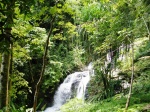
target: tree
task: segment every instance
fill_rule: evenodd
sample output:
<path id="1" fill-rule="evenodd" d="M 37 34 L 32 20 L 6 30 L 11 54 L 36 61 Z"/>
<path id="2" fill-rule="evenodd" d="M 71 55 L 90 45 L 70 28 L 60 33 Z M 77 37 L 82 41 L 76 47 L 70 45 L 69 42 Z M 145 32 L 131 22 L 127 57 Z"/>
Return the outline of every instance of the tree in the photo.
<path id="1" fill-rule="evenodd" d="M 44 74 L 46 63 L 46 58 L 48 50 L 48 48 L 50 37 L 52 33 L 53 25 L 53 23 L 55 19 L 55 17 L 53 17 L 50 23 L 51 24 L 49 33 L 48 34 L 47 40 L 46 41 L 44 53 L 43 57 L 43 61 L 42 65 L 43 63 L 42 67 L 39 80 L 38 81 L 36 85 L 35 93 L 34 98 L 33 111 L 36 112 L 37 101 L 38 95 L 38 94 L 42 80 Z"/>
<path id="2" fill-rule="evenodd" d="M 0 97 L 1 102 L 0 106 L 1 106 L 0 108 L 6 107 L 5 111 L 8 112 L 9 110 L 9 102 L 10 104 L 9 98 L 10 80 L 10 76 L 12 69 L 12 64 L 13 56 L 12 58 L 13 46 L 14 38 L 11 31 L 12 31 L 12 27 L 14 24 L 14 20 L 16 15 L 15 8 L 19 6 L 16 6 L 17 3 L 20 3 L 20 12 L 23 13 L 27 13 L 25 12 L 30 10 L 26 7 L 24 7 L 25 1 L 21 0 L 17 0 L 9 1 L 2 0 L 1 4 L 0 2 L 1 11 L 0 15 L 2 18 L 1 22 L 0 20 L 1 25 L 0 28 L 1 30 L 0 35 L 2 42 L 1 46 L 2 58 L 1 69 L 2 83 L 2 87 L 0 91 L 1 97 Z M 33 3 L 33 1 L 29 2 L 29 1 L 26 3 L 31 3 L 28 6 L 32 3 Z"/>
<path id="3" fill-rule="evenodd" d="M 1 96 L 1 99 L 0 100 L 2 101 L 1 108 L 4 107 L 6 107 L 6 110 L 4 111 L 8 112 L 9 110 L 9 90 L 10 86 L 9 88 L 10 79 L 9 81 L 11 67 L 11 63 L 12 57 L 11 58 L 12 51 L 12 47 L 13 43 L 12 40 L 13 38 L 11 34 L 12 27 L 13 23 L 14 9 L 11 7 L 14 7 L 15 3 L 15 1 L 9 2 L 6 1 L 5 3 L 3 0 L 3 5 L 5 6 L 3 10 L 2 9 L 3 13 L 4 14 L 2 15 L 7 17 L 5 21 L 5 24 L 4 22 L 2 27 L 1 25 L 1 37 L 3 40 L 3 41 L 5 44 L 6 51 L 3 52 L 2 59 L 2 63 L 1 67 L 2 66 L 1 70 L 2 80 L 2 88 L 0 92 Z"/>
<path id="4" fill-rule="evenodd" d="M 134 43 L 133 42 L 134 38 L 132 38 L 131 45 L 132 55 L 131 53 L 132 57 L 131 56 L 132 60 L 132 71 L 130 85 L 129 92 L 126 104 L 125 109 L 126 112 L 128 109 L 131 97 L 133 84 L 134 76 Z"/>

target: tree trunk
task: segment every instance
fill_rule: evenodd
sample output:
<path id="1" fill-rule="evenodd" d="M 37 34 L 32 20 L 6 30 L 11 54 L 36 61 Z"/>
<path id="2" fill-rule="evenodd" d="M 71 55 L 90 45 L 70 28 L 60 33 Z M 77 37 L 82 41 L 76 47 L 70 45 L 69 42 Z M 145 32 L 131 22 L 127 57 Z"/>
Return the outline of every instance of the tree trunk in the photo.
<path id="1" fill-rule="evenodd" d="M 3 66 L 4 66 L 2 72 L 3 70 L 2 75 L 2 107 L 6 107 L 5 112 L 9 112 L 9 106 L 10 98 L 9 94 L 10 84 L 10 73 L 12 70 L 11 71 L 12 67 L 11 66 L 12 59 L 11 55 L 12 57 L 12 44 L 13 46 L 11 31 L 12 30 L 11 26 L 13 22 L 12 15 L 10 15 L 12 14 L 8 15 L 7 23 L 7 27 L 4 29 L 5 41 L 4 41 L 7 47 L 6 51 L 3 54 L 4 61 Z"/>
<path id="2" fill-rule="evenodd" d="M 5 36 L 4 42 L 6 46 L 6 48 L 4 52 L 2 54 L 2 59 L 1 68 L 1 72 L 0 76 L 1 75 L 0 77 L 2 78 L 1 81 L 0 96 L 1 103 L 0 106 L 2 108 L 6 107 L 5 108 L 5 112 L 9 112 L 9 98 L 10 100 L 9 94 L 9 90 L 10 88 L 9 83 L 10 83 L 9 81 L 10 77 L 11 61 L 12 48 L 11 35 L 11 28 L 5 28 L 4 32 L 4 36 Z"/>
<path id="3" fill-rule="evenodd" d="M 1 58 L 2 58 L 1 62 L 1 66 L 0 77 L 0 109 L 3 108 L 3 103 L 2 105 L 3 99 L 2 92 L 3 94 L 2 89 L 2 81 L 4 70 L 4 54 L 2 54 Z"/>
<path id="4" fill-rule="evenodd" d="M 7 20 L 5 24 L 5 28 L 4 26 L 2 34 L 3 33 L 4 35 L 4 41 L 6 48 L 4 52 L 3 53 L 2 59 L 3 61 L 2 60 L 1 70 L 2 82 L 1 95 L 1 108 L 4 108 L 5 106 L 5 112 L 9 112 L 9 106 L 10 98 L 9 94 L 10 84 L 10 74 L 12 67 L 11 68 L 12 63 L 11 65 L 12 57 L 11 58 L 12 54 L 12 37 L 11 33 L 13 22 L 14 24 L 13 20 L 14 12 L 15 0 L 12 0 L 12 2 L 9 2 L 6 6 L 7 11 L 6 16 L 7 16 Z"/>
<path id="5" fill-rule="evenodd" d="M 40 75 L 40 77 L 36 85 L 35 90 L 34 99 L 33 108 L 33 112 L 36 112 L 37 102 L 38 95 L 40 87 L 44 73 L 46 64 L 46 57 L 47 55 L 49 42 L 51 34 L 52 34 L 53 24 L 55 17 L 53 17 L 50 23 L 51 24 L 50 28 L 46 42 L 44 54 L 43 58 L 43 62 L 42 69 Z"/>
<path id="6" fill-rule="evenodd" d="M 10 111 L 8 110 L 9 104 L 9 81 L 10 67 L 10 54 L 8 53 L 4 53 L 2 57 L 1 73 L 2 79 L 2 87 L 0 92 L 1 100 L 0 98 L 1 102 L 1 108 L 6 107 L 6 108 L 5 112 L 6 112 Z"/>
<path id="7" fill-rule="evenodd" d="M 126 102 L 125 112 L 128 110 L 129 104 L 130 103 L 131 93 L 132 93 L 133 79 L 134 79 L 134 43 L 132 43 L 131 48 L 132 49 L 132 75 L 131 75 L 131 85 L 130 85 L 129 94 L 128 94 L 127 102 Z M 133 42 L 133 41 L 132 41 Z"/>

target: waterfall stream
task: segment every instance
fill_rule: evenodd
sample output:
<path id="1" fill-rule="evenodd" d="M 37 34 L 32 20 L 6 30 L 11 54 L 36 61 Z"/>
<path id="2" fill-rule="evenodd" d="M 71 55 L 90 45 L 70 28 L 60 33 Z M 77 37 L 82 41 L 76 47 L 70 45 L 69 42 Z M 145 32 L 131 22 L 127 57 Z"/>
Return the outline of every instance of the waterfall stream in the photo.
<path id="1" fill-rule="evenodd" d="M 90 63 L 87 70 L 86 71 L 78 72 L 73 73 L 67 76 L 64 81 L 59 87 L 55 94 L 54 99 L 54 103 L 52 107 L 48 107 L 44 112 L 59 112 L 60 107 L 70 99 L 73 98 L 83 99 L 85 98 L 87 85 L 90 80 L 90 76 L 94 74 L 94 72 L 92 68 L 92 64 Z"/>

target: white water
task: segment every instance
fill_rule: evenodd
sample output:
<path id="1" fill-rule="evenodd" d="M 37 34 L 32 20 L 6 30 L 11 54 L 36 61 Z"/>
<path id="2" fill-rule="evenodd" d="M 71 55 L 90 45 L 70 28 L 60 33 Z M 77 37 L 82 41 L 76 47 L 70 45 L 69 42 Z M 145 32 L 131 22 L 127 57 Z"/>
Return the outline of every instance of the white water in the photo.
<path id="1" fill-rule="evenodd" d="M 86 71 L 80 72 L 76 72 L 67 76 L 63 83 L 61 84 L 56 92 L 55 96 L 54 97 L 54 103 L 52 107 L 47 108 L 44 112 L 60 112 L 59 110 L 62 105 L 70 99 L 76 97 L 79 99 L 83 99 L 85 98 L 86 90 L 87 85 L 90 80 L 90 75 L 93 75 L 94 73 L 93 68 L 91 62 L 88 67 L 88 70 Z"/>

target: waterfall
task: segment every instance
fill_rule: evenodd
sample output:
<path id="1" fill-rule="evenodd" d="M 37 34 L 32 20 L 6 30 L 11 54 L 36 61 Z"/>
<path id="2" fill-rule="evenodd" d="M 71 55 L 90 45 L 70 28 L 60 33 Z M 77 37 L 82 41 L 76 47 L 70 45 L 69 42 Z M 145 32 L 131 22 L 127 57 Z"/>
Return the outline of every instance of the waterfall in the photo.
<path id="1" fill-rule="evenodd" d="M 52 107 L 48 107 L 44 112 L 59 112 L 60 107 L 70 99 L 73 98 L 84 99 L 85 97 L 87 85 L 90 80 L 90 76 L 94 74 L 93 67 L 92 68 L 92 63 L 90 63 L 88 67 L 88 70 L 80 72 L 76 72 L 71 74 L 67 76 L 63 82 L 59 87 L 54 96 L 54 103 Z"/>

